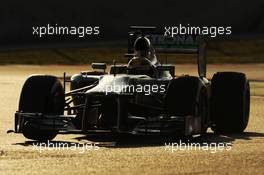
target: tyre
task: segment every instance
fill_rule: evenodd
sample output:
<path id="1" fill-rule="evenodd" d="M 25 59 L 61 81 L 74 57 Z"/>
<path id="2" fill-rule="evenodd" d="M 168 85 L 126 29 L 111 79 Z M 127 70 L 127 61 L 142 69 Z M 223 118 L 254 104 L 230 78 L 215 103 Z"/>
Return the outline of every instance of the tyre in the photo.
<path id="1" fill-rule="evenodd" d="M 195 115 L 196 111 L 197 96 L 198 88 L 198 77 L 184 76 L 176 79 L 171 80 L 171 81 L 168 86 L 167 91 L 165 98 L 165 110 L 168 115 L 184 116 L 191 115 Z"/>
<path id="2" fill-rule="evenodd" d="M 208 100 L 207 91 L 205 86 L 203 86 L 198 77 L 187 76 L 183 76 L 173 80 L 169 83 L 166 96 L 165 97 L 165 111 L 167 115 L 172 116 L 200 116 L 201 118 L 201 133 L 199 134 L 205 134 L 207 129 L 208 104 Z"/>
<path id="3" fill-rule="evenodd" d="M 212 92 L 211 101 L 211 116 L 213 124 L 212 130 L 217 133 L 239 133 L 243 132 L 246 128 L 248 123 L 249 118 L 250 104 L 250 90 L 249 83 L 247 79 L 245 74 L 241 73 L 231 72 L 221 72 L 214 74 L 211 84 L 211 94 Z"/>
<path id="4" fill-rule="evenodd" d="M 57 78 L 53 76 L 41 75 L 35 75 L 28 78 L 23 86 L 22 91 L 20 96 L 19 107 L 19 111 L 25 113 L 40 113 L 54 115 L 62 115 L 64 111 L 64 92 L 63 88 L 61 84 Z M 59 131 L 53 131 L 41 130 L 35 126 L 37 125 L 31 121 L 27 121 L 23 128 L 23 134 L 27 139 L 42 141 L 51 140 L 55 138 L 58 132 Z"/>

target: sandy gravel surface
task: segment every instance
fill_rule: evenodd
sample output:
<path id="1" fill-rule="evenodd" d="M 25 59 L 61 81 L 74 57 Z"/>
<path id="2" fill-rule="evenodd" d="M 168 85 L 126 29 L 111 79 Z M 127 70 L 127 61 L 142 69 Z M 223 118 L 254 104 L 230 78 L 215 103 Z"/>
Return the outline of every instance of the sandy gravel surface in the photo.
<path id="1" fill-rule="evenodd" d="M 99 138 L 89 137 L 88 138 L 82 135 L 61 135 L 56 137 L 55 141 L 50 143 L 49 149 L 43 144 L 40 146 L 34 146 L 38 143 L 27 140 L 20 134 L 7 134 L 6 131 L 13 128 L 13 115 L 17 108 L 21 88 L 27 76 L 31 74 L 40 73 L 50 74 L 61 76 L 63 71 L 69 72 L 69 74 L 77 73 L 81 70 L 85 70 L 88 66 L 29 66 L 14 65 L 10 66 L 0 66 L 0 90 L 1 94 L 0 109 L 0 174 L 98 174 L 263 174 L 264 168 L 264 98 L 257 95 L 251 98 L 251 109 L 249 125 L 244 134 L 228 135 L 222 135 L 218 136 L 214 135 L 210 132 L 207 136 L 201 139 L 187 140 L 183 143 L 196 143 L 204 147 L 188 147 L 188 149 L 180 149 L 174 145 L 173 149 L 167 145 L 174 143 L 180 145 L 180 141 L 163 138 L 159 139 L 150 137 L 146 137 L 140 138 L 136 137 L 126 138 L 119 142 L 115 142 L 106 137 Z M 225 70 L 230 71 L 245 71 L 250 79 L 264 79 L 264 64 L 256 65 L 208 65 L 209 77 L 213 72 Z M 188 73 L 195 74 L 196 66 L 192 65 L 176 65 L 176 72 L 179 74 Z M 64 146 L 55 147 L 56 144 L 64 144 Z"/>

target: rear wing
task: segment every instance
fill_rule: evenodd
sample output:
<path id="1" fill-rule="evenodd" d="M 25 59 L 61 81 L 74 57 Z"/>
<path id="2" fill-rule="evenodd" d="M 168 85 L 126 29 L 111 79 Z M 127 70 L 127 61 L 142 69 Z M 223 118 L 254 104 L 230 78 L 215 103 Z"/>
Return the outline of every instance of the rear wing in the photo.
<path id="1" fill-rule="evenodd" d="M 143 36 L 147 37 L 150 41 L 153 47 L 157 53 L 161 53 L 186 54 L 197 54 L 198 73 L 200 77 L 206 77 L 206 65 L 207 61 L 206 56 L 206 43 L 204 39 L 200 36 L 196 35 L 179 35 L 172 37 L 168 36 L 164 36 L 161 32 L 157 31 L 155 27 L 136 26 L 132 26 L 129 33 L 128 34 L 128 52 L 127 56 L 133 56 L 134 52 L 134 43 L 137 38 L 141 36 Z"/>

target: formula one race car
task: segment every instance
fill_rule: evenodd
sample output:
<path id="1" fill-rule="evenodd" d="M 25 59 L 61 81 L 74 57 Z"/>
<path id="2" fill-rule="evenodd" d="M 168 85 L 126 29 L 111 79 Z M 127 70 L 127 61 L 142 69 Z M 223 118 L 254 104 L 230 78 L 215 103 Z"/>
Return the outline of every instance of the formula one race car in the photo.
<path id="1" fill-rule="evenodd" d="M 128 53 L 129 61 L 127 66 L 113 64 L 108 72 L 105 71 L 108 66 L 104 63 L 92 63 L 93 71 L 85 71 L 72 76 L 69 81 L 71 90 L 65 93 L 66 78 L 62 84 L 57 77 L 49 75 L 32 75 L 26 80 L 21 93 L 18 110 L 15 114 L 15 133 L 22 133 L 26 138 L 39 141 L 52 140 L 57 134 L 70 133 L 80 133 L 84 134 L 108 132 L 116 134 L 170 135 L 189 136 L 205 134 L 210 126 L 215 133 L 228 133 L 243 132 L 247 126 L 249 117 L 250 97 L 249 83 L 245 74 L 236 72 L 218 72 L 214 74 L 210 82 L 206 77 L 206 67 L 205 42 L 200 37 L 192 36 L 180 36 L 172 38 L 168 38 L 155 32 L 155 27 L 131 27 L 128 37 Z M 187 54 L 197 54 L 198 76 L 180 75 L 175 74 L 175 66 L 159 63 L 155 51 L 160 52 Z"/>

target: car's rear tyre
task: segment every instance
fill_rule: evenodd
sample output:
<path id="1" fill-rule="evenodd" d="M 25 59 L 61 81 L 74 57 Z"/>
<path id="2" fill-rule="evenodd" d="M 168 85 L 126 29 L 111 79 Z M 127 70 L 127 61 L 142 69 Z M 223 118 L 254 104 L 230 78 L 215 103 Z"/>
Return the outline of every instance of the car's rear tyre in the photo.
<path id="1" fill-rule="evenodd" d="M 39 113 L 55 115 L 62 115 L 64 111 L 64 91 L 62 86 L 60 82 L 57 78 L 53 76 L 43 75 L 35 75 L 28 78 L 23 86 L 22 91 L 20 96 L 19 107 L 19 112 L 30 113 Z M 56 136 L 58 131 L 52 131 L 42 130 L 36 127 L 36 123 L 33 123 L 29 121 L 25 123 L 23 130 L 23 135 L 27 138 L 32 140 L 45 141 L 54 139 Z"/>
<path id="2" fill-rule="evenodd" d="M 248 123 L 249 118 L 250 104 L 250 90 L 249 83 L 244 73 L 228 72 L 219 72 L 213 75 L 211 89 L 212 94 L 211 101 L 211 114 L 213 123 L 212 130 L 216 133 L 239 133 L 243 132 L 246 128 Z"/>

